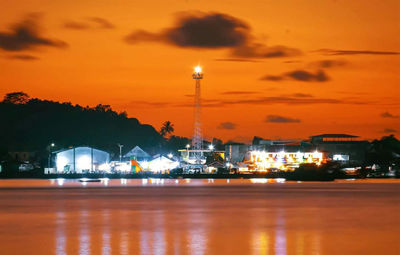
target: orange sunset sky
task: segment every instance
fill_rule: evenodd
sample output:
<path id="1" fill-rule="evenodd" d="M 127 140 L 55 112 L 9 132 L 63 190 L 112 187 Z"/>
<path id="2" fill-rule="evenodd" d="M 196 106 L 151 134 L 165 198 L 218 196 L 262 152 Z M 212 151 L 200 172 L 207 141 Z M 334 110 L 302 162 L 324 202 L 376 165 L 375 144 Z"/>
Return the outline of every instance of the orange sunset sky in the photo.
<path id="1" fill-rule="evenodd" d="M 204 106 L 202 110 L 203 132 L 206 138 L 218 137 L 224 140 L 249 141 L 255 135 L 267 138 L 303 138 L 322 133 L 348 133 L 370 139 L 400 132 L 400 0 L 279 0 L 251 0 L 247 1 L 229 0 L 208 1 L 202 0 L 149 1 L 105 0 L 0 0 L 0 97 L 9 92 L 24 91 L 32 97 L 84 105 L 110 104 L 115 111 L 126 111 L 129 116 L 159 128 L 164 120 L 170 120 L 175 126 L 175 135 L 192 136 L 194 82 L 191 75 L 194 65 L 203 65 L 202 96 Z"/>

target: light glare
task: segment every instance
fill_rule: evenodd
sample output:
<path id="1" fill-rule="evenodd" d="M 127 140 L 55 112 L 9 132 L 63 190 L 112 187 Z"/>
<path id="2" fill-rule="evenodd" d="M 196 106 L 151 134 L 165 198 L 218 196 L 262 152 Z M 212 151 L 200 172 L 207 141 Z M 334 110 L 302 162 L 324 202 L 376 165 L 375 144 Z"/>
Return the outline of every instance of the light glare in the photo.
<path id="1" fill-rule="evenodd" d="M 195 73 L 201 73 L 202 72 L 202 68 L 200 66 L 196 66 L 194 69 Z"/>

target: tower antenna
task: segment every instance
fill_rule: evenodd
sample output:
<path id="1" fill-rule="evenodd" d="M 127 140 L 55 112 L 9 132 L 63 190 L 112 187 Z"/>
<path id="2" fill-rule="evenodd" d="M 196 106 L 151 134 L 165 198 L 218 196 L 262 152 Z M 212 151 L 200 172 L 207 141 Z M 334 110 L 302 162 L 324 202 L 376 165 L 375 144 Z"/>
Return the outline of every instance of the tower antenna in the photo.
<path id="1" fill-rule="evenodd" d="M 203 78 L 202 68 L 199 65 L 194 68 L 194 72 L 192 76 L 195 81 L 195 86 L 194 119 L 194 130 L 192 142 L 193 149 L 197 152 L 195 152 L 196 161 L 200 161 L 202 156 L 202 152 L 201 151 L 203 146 L 202 145 L 203 141 L 202 137 L 201 124 L 201 81 Z"/>

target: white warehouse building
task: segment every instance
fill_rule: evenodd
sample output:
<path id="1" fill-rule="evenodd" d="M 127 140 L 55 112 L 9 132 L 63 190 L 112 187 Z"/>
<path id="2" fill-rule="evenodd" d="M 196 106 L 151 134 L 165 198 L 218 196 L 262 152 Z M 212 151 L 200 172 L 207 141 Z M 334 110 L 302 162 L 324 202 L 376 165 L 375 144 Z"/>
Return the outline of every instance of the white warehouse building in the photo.
<path id="1" fill-rule="evenodd" d="M 99 171 L 109 171 L 109 167 L 110 155 L 109 153 L 101 150 L 89 147 L 76 147 L 68 149 L 54 152 L 55 156 L 56 169 L 57 173 L 81 173 Z"/>

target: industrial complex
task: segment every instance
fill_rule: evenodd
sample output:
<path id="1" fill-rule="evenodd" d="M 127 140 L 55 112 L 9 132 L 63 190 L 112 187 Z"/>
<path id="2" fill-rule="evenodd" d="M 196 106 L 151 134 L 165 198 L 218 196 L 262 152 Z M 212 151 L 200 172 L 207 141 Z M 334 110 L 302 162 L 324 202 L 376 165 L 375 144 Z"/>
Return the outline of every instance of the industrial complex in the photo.
<path id="1" fill-rule="evenodd" d="M 252 144 L 226 144 L 224 150 L 216 150 L 213 144 L 205 142 L 202 135 L 201 110 L 201 82 L 203 78 L 202 67 L 196 66 L 192 75 L 195 83 L 193 137 L 190 144 L 176 152 L 169 153 L 165 155 L 151 155 L 138 146 L 131 148 L 124 153 L 120 144 L 120 154 L 114 157 L 105 151 L 86 146 L 72 147 L 67 149 L 52 152 L 49 158 L 49 165 L 45 172 L 50 173 L 64 174 L 73 173 L 77 174 L 86 173 L 140 173 L 147 172 L 163 174 L 178 170 L 185 174 L 198 173 L 216 173 L 222 170 L 229 172 L 233 171 L 242 173 L 292 171 L 298 168 L 303 164 L 313 164 L 318 166 L 329 161 L 337 162 L 343 165 L 361 165 L 364 159 L 368 141 L 360 140 L 357 136 L 345 134 L 323 134 L 313 136 L 306 140 L 268 140 L 260 138 L 253 140 Z"/>

